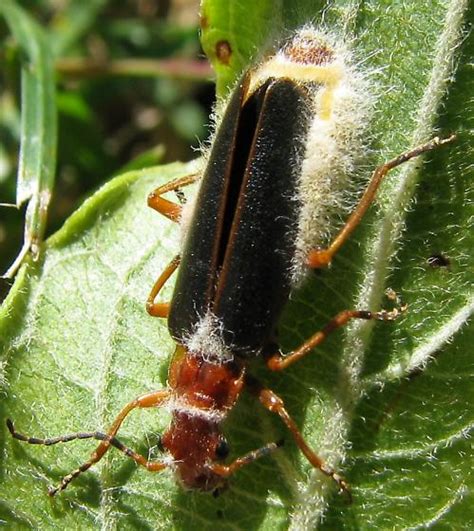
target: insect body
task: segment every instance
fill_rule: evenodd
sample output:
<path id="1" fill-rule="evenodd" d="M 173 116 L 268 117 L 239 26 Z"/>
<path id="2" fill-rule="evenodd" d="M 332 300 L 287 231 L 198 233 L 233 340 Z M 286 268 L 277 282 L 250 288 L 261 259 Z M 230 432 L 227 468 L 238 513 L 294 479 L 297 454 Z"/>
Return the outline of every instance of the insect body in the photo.
<path id="1" fill-rule="evenodd" d="M 276 54 L 244 75 L 233 92 L 220 121 L 194 203 L 183 207 L 164 198 L 164 194 L 196 181 L 200 176 L 187 176 L 156 190 L 149 198 L 149 205 L 173 221 L 184 221 L 186 232 L 181 254 L 172 261 L 154 285 L 146 307 L 151 315 L 168 319 L 169 331 L 178 344 L 170 366 L 168 388 L 141 396 L 124 407 L 108 432 L 81 433 L 50 439 L 32 439 L 16 432 L 11 421 L 7 422 L 13 437 L 34 444 L 53 444 L 79 438 L 95 438 L 101 441 L 89 460 L 62 480 L 59 486 L 49 491 L 53 495 L 67 486 L 72 479 L 101 459 L 112 445 L 152 472 L 172 466 L 184 487 L 215 491 L 234 471 L 277 449 L 281 444 L 272 442 L 226 464 L 229 449 L 220 426 L 244 388 L 248 388 L 266 409 L 279 415 L 310 464 L 332 478 L 342 491 L 349 489 L 344 479 L 311 450 L 285 408 L 283 400 L 248 373 L 248 358 L 262 355 L 270 370 L 282 370 L 311 351 L 332 331 L 354 318 L 393 320 L 403 308 L 378 312 L 345 310 L 293 352 L 283 357 L 275 344 L 276 327 L 291 290 L 298 284 L 308 269 L 327 266 L 336 252 L 359 222 L 372 201 L 381 180 L 390 169 L 445 142 L 436 139 L 377 168 L 364 195 L 341 230 L 325 249 L 332 212 L 341 208 L 345 180 L 362 149 L 361 136 L 367 109 L 366 80 L 351 65 L 347 53 L 333 45 L 327 36 L 307 26 L 296 33 Z M 172 423 L 161 439 L 169 457 L 162 461 L 150 461 L 123 445 L 115 436 L 131 409 L 164 406 L 172 410 Z M 155 302 L 160 289 L 179 266 L 176 284 L 171 303 Z"/>

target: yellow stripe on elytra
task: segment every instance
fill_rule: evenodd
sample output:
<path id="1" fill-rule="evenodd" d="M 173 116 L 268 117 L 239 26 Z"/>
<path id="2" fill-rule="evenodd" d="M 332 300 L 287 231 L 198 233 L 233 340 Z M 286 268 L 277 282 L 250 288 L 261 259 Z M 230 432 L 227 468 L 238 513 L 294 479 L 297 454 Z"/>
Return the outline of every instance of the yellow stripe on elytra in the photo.
<path id="1" fill-rule="evenodd" d="M 320 96 L 320 107 L 319 114 L 322 119 L 329 119 L 331 114 L 334 88 L 338 85 L 343 76 L 343 69 L 340 64 L 320 65 L 303 64 L 282 60 L 281 57 L 276 56 L 271 59 L 260 66 L 251 76 L 249 88 L 246 99 L 253 93 L 269 78 L 286 78 L 294 80 L 297 82 L 308 82 L 319 83 L 325 87 Z"/>
<path id="2" fill-rule="evenodd" d="M 333 97 L 334 86 L 331 86 L 322 91 L 320 95 L 320 102 L 318 116 L 323 120 L 328 120 L 331 116 L 332 109 Z"/>
<path id="3" fill-rule="evenodd" d="M 342 79 L 343 71 L 341 64 L 319 65 L 303 64 L 287 61 L 282 61 L 281 58 L 274 57 L 259 67 L 252 77 L 250 85 L 250 94 L 254 91 L 256 87 L 260 85 L 267 79 L 271 77 L 278 78 L 286 78 L 293 79 L 297 81 L 316 82 L 325 85 L 335 85 Z"/>

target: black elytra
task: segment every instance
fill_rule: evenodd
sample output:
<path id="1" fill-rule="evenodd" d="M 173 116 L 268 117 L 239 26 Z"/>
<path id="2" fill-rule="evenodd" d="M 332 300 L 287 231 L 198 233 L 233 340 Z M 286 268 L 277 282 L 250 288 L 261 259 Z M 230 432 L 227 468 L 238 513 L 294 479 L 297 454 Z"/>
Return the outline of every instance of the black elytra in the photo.
<path id="1" fill-rule="evenodd" d="M 168 327 L 175 340 L 182 342 L 209 310 L 219 320 L 225 344 L 240 354 L 258 351 L 269 341 L 291 290 L 291 271 L 298 226 L 298 180 L 304 158 L 304 148 L 311 117 L 310 102 L 303 88 L 287 78 L 268 79 L 245 99 L 248 79 L 244 77 L 230 99 L 211 151 L 184 246 L 168 319 Z"/>

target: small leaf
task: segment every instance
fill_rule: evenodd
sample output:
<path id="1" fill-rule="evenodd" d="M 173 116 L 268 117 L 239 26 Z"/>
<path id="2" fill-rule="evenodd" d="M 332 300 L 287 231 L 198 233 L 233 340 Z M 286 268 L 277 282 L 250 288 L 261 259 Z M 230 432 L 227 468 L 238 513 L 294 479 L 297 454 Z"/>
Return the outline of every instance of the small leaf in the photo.
<path id="1" fill-rule="evenodd" d="M 52 53 L 47 38 L 43 31 L 29 15 L 11 0 L 2 0 L 0 7 L 0 15 L 4 16 L 11 31 L 25 55 L 21 75 L 21 133 L 19 167 L 17 181 L 17 194 L 16 203 L 19 208 L 25 201 L 29 201 L 25 222 L 25 241 L 22 251 L 5 276 L 12 276 L 20 264 L 26 253 L 31 249 L 34 255 L 38 254 L 45 229 L 48 205 L 50 201 L 54 184 L 56 162 L 57 118 L 55 95 L 55 82 Z"/>

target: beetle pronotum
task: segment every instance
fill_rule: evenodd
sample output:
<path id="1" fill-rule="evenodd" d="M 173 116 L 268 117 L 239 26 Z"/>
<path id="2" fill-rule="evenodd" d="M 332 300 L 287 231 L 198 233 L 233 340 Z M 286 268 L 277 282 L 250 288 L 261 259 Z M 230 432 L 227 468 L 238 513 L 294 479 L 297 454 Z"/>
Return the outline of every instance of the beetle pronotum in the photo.
<path id="1" fill-rule="evenodd" d="M 247 358 L 261 354 L 270 370 L 281 371 L 309 353 L 333 331 L 353 319 L 394 320 L 404 308 L 387 311 L 344 310 L 290 354 L 282 355 L 274 344 L 275 329 L 289 294 L 309 269 L 325 267 L 354 230 L 372 202 L 382 179 L 392 168 L 452 140 L 435 139 L 377 167 L 366 190 L 336 237 L 328 241 L 333 211 L 341 210 L 341 198 L 357 157 L 363 152 L 363 126 L 367 119 L 367 81 L 351 63 L 350 55 L 335 44 L 327 34 L 305 26 L 286 41 L 279 51 L 245 73 L 230 96 L 218 124 L 203 174 L 184 177 L 161 187 L 149 196 L 148 205 L 171 220 L 184 224 L 185 235 L 180 256 L 175 257 L 155 283 L 146 305 L 150 315 L 168 319 L 169 332 L 178 344 L 169 369 L 169 387 L 140 396 L 125 406 L 107 432 L 85 432 L 47 439 L 32 438 L 17 433 L 10 419 L 7 423 L 12 436 L 27 443 L 51 445 L 76 439 L 94 438 L 101 441 L 89 459 L 48 492 L 53 496 L 100 459 L 112 445 L 152 472 L 172 466 L 184 487 L 215 491 L 238 469 L 277 449 L 281 443 L 269 443 L 226 464 L 229 449 L 220 426 L 246 386 L 267 410 L 277 413 L 310 463 L 335 481 L 341 490 L 349 491 L 346 481 L 308 446 L 280 397 L 248 373 Z M 165 406 L 172 411 L 172 421 L 161 442 L 170 457 L 162 461 L 151 461 L 122 444 L 116 437 L 122 422 L 133 409 Z M 195 201 L 183 207 L 162 197 L 165 193 L 182 188 L 201 177 L 201 184 Z M 179 266 L 176 284 L 171 303 L 156 302 L 158 292 Z"/>

